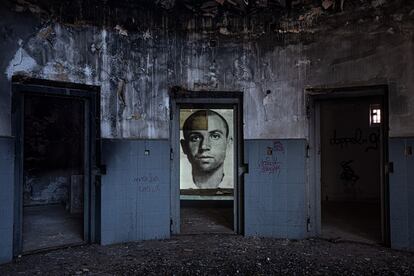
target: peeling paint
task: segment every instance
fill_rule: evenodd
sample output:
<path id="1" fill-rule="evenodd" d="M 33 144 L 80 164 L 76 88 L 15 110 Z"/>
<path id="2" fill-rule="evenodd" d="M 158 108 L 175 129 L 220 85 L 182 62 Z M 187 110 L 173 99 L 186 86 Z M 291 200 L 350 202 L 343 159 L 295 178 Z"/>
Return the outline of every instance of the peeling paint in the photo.
<path id="1" fill-rule="evenodd" d="M 7 77 L 8 80 L 12 80 L 11 79 L 14 74 L 29 74 L 30 76 L 31 71 L 33 71 L 37 65 L 36 61 L 21 47 L 20 47 L 15 54 L 12 60 L 10 61 L 5 73 Z"/>
<path id="2" fill-rule="evenodd" d="M 146 30 L 143 34 L 142 36 L 144 40 L 148 40 L 152 38 L 150 31 L 151 30 Z"/>
<path id="3" fill-rule="evenodd" d="M 388 3 L 375 10 L 369 3 L 363 7 L 367 11 L 357 10 L 361 15 L 375 11 L 371 19 L 351 14 L 346 1 L 344 12 L 335 17 L 336 8 L 331 5 L 332 1 L 326 1 L 324 10 L 322 2 L 307 5 L 289 14 L 257 14 L 244 17 L 228 13 L 216 18 L 197 17 L 187 14 L 178 20 L 174 11 L 161 15 L 145 9 L 124 11 L 129 17 L 108 18 L 103 23 L 100 18 L 84 23 L 86 19 L 77 14 L 77 24 L 65 23 L 66 15 L 61 15 L 59 23 L 51 19 L 37 28 L 37 33 L 27 36 L 20 46 L 13 49 L 14 57 L 5 71 L 8 80 L 17 71 L 38 78 L 99 85 L 101 89 L 101 137 L 116 138 L 144 138 L 165 139 L 169 137 L 169 112 L 168 89 L 177 85 L 189 89 L 215 91 L 243 91 L 245 95 L 245 138 L 303 138 L 306 134 L 303 88 L 307 86 L 393 79 L 404 83 L 406 88 L 400 98 L 405 100 L 412 91 L 408 72 L 412 72 L 409 58 L 402 58 L 396 53 L 397 45 L 404 45 L 406 53 L 412 51 L 409 10 L 396 9 L 391 16 L 381 11 Z M 398 133 L 406 124 L 412 113 L 407 111 L 404 118 L 398 114 L 391 115 L 390 126 Z M 406 110 L 412 110 L 412 103 L 408 102 Z M 272 95 L 264 95 L 266 90 L 272 91 Z M 23 56 L 21 65 L 19 57 Z"/>
<path id="4" fill-rule="evenodd" d="M 116 25 L 114 29 L 118 32 L 118 34 L 125 36 L 128 36 L 128 31 L 121 26 L 120 25 Z"/>
<path id="5" fill-rule="evenodd" d="M 384 5 L 386 2 L 386 0 L 373 0 L 371 4 L 372 6 L 376 8 L 377 7 Z"/>
<path id="6" fill-rule="evenodd" d="M 302 66 L 310 65 L 311 61 L 307 59 L 303 60 L 298 60 L 296 64 L 297 67 Z"/>

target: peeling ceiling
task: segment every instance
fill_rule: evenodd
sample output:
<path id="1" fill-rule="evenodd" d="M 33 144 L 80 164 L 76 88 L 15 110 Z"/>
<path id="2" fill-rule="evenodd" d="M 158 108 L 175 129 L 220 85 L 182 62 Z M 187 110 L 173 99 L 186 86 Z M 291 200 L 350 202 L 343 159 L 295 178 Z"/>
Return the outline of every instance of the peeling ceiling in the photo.
<path id="1" fill-rule="evenodd" d="M 80 8 L 89 8 L 93 7 L 100 8 L 104 7 L 130 9 L 142 9 L 149 8 L 161 9 L 167 12 L 175 10 L 185 13 L 191 13 L 199 16 L 212 17 L 226 13 L 232 13 L 242 15 L 254 14 L 260 12 L 267 12 L 271 11 L 282 12 L 301 12 L 312 7 L 322 8 L 320 10 L 335 12 L 349 11 L 361 8 L 377 8 L 385 6 L 390 3 L 403 5 L 411 2 L 408 0 L 311 0 L 80 0 L 76 1 L 62 0 L 9 0 L 9 2 L 13 2 L 18 5 L 29 7 L 32 12 L 36 12 L 36 9 L 51 10 L 57 7 Z"/>
<path id="2" fill-rule="evenodd" d="M 146 19 L 141 16 L 147 11 L 167 14 L 183 22 L 189 17 L 204 18 L 214 18 L 219 22 L 231 17 L 247 18 L 251 16 L 262 19 L 262 22 L 269 23 L 272 29 L 276 29 L 280 33 L 301 33 L 305 28 L 307 32 L 316 32 L 309 27 L 317 25 L 323 29 L 330 28 L 340 25 L 347 24 L 351 21 L 362 22 L 374 17 L 378 22 L 384 14 L 384 18 L 398 10 L 406 10 L 409 14 L 406 18 L 414 18 L 413 0 L 76 0 L 7 0 L 6 5 L 19 12 L 29 12 L 40 15 L 46 21 L 51 19 L 76 24 L 99 24 L 121 26 L 125 29 L 143 27 Z"/>

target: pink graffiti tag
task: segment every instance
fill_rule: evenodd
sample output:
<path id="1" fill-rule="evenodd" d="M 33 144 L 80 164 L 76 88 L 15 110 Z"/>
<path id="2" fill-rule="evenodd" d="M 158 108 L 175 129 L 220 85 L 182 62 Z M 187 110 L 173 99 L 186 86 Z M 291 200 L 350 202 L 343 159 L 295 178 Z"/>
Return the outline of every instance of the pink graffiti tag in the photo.
<path id="1" fill-rule="evenodd" d="M 283 144 L 279 141 L 274 141 L 273 143 L 273 147 L 276 152 L 283 152 L 284 154 L 285 149 L 284 151 L 284 147 Z"/>

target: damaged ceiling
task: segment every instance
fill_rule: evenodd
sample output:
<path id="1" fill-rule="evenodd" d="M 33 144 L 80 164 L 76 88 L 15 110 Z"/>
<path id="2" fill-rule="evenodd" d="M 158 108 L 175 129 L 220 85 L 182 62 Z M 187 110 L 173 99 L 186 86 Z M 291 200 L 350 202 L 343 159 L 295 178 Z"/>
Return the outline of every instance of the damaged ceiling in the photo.
<path id="1" fill-rule="evenodd" d="M 376 8 L 384 6 L 391 2 L 398 3 L 402 5 L 409 4 L 410 0 L 396 0 L 392 1 L 388 0 L 95 0 L 73 1 L 45 0 L 10 0 L 18 5 L 17 9 L 23 10 L 27 9 L 34 13 L 49 12 L 59 13 L 68 8 L 88 13 L 88 9 L 92 7 L 99 9 L 103 7 L 125 9 L 144 9 L 148 8 L 155 9 L 160 9 L 167 12 L 174 11 L 179 11 L 185 14 L 190 13 L 194 15 L 209 17 L 215 17 L 223 14 L 235 14 L 244 15 L 255 14 L 259 12 L 302 12 L 312 7 L 320 8 L 325 11 L 339 12 L 361 8 Z"/>
<path id="2" fill-rule="evenodd" d="M 38 15 L 45 22 L 55 21 L 63 23 L 79 25 L 102 25 L 118 28 L 120 33 L 125 33 L 129 30 L 147 30 L 151 24 L 156 22 L 160 25 L 165 24 L 163 15 L 170 19 L 167 24 L 171 25 L 173 20 L 178 25 L 187 28 L 187 23 L 190 18 L 200 20 L 213 19 L 211 26 L 221 34 L 226 35 L 237 33 L 245 30 L 245 25 L 252 25 L 251 28 L 256 29 L 261 33 L 271 31 L 281 34 L 312 34 L 318 32 L 325 32 L 329 29 L 348 25 L 352 23 L 362 23 L 368 21 L 396 21 L 392 18 L 384 20 L 381 18 L 388 18 L 397 10 L 405 9 L 409 18 L 414 18 L 413 1 L 407 0 L 272 0 L 84 0 L 80 1 L 60 0 L 8 0 L 4 5 L 10 9 L 19 12 L 28 12 Z M 226 29 L 231 18 L 245 20 L 242 25 L 235 24 L 231 30 Z M 255 18 L 267 26 L 255 26 Z M 158 15 L 151 18 L 150 13 Z M 394 29 L 399 27 L 393 25 Z"/>

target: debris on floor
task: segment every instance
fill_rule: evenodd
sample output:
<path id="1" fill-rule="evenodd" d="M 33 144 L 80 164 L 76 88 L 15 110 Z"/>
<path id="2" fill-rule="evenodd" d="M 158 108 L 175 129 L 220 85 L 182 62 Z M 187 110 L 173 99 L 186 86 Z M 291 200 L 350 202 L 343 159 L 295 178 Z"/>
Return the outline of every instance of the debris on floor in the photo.
<path id="1" fill-rule="evenodd" d="M 16 259 L 11 263 L 0 266 L 0 275 L 27 275 L 32 274 L 47 275 L 86 275 L 90 274 L 109 275 L 133 274 L 138 275 L 224 275 L 247 274 L 267 275 L 274 274 L 302 275 L 307 274 L 342 275 L 346 274 L 371 275 L 414 275 L 414 253 L 394 250 L 380 246 L 346 242 L 340 243 L 333 243 L 318 239 L 294 240 L 262 238 L 252 238 L 226 234 L 210 235 L 186 235 L 174 236 L 170 239 L 135 242 L 107 246 L 91 245 L 63 249 L 23 256 Z"/>

